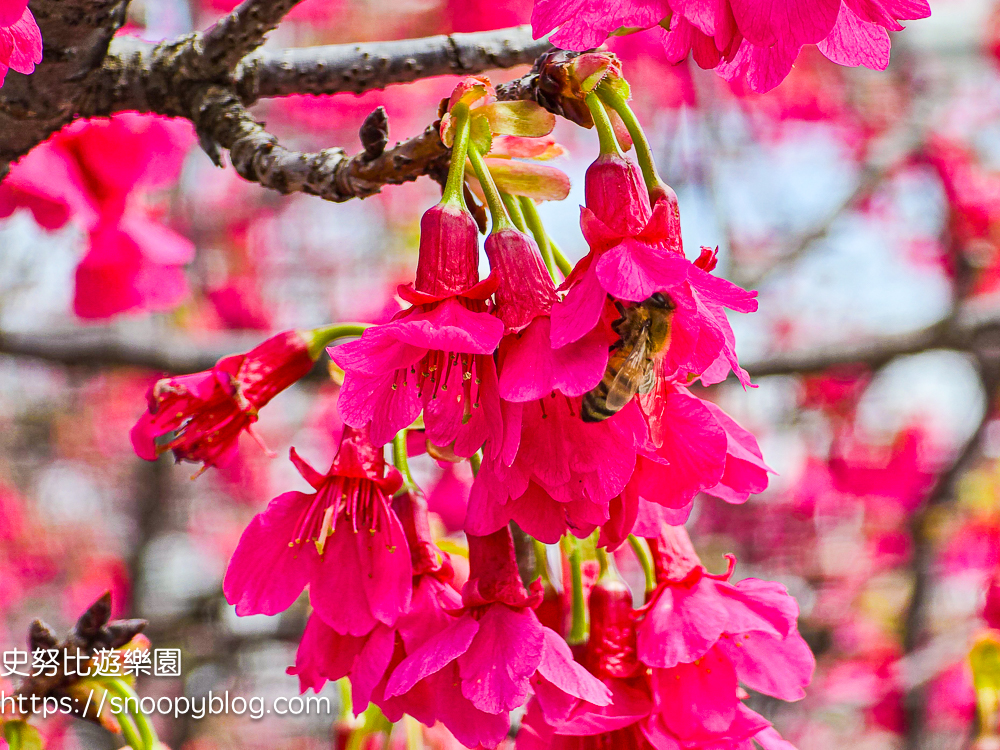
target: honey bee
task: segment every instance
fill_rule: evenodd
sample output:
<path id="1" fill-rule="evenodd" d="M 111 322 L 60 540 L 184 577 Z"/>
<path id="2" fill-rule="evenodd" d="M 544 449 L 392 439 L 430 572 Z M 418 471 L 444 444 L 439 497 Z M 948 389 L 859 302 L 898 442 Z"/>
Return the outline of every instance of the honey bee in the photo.
<path id="1" fill-rule="evenodd" d="M 656 293 L 642 302 L 626 307 L 616 302 L 621 317 L 612 323 L 612 329 L 621 337 L 612 345 L 608 364 L 601 382 L 583 397 L 580 416 L 584 422 L 600 422 L 612 416 L 623 408 L 637 393 L 645 394 L 651 391 L 655 383 L 657 360 L 666 351 L 670 340 L 670 321 L 673 310 L 672 302 L 661 293 Z"/>

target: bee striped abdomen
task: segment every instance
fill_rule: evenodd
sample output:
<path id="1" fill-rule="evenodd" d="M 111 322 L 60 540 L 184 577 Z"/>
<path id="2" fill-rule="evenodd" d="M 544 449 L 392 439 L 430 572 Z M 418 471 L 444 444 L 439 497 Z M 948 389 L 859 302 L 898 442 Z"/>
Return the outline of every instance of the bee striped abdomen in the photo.
<path id="1" fill-rule="evenodd" d="M 609 368 L 604 374 L 599 384 L 593 389 L 584 395 L 581 406 L 581 419 L 585 422 L 600 422 L 614 415 L 618 411 L 609 407 L 607 403 L 607 398 L 611 384 L 617 373 Z"/>

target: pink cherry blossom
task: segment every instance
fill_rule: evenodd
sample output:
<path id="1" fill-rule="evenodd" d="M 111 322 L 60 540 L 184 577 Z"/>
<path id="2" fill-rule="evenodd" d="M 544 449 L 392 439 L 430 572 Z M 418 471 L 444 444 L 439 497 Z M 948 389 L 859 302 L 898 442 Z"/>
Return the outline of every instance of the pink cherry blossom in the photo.
<path id="1" fill-rule="evenodd" d="M 543 682 L 538 682 L 517 739 L 518 750 L 597 750 L 608 747 L 648 750 L 708 748 L 734 750 L 749 750 L 751 738 L 767 749 L 791 748 L 763 718 L 741 704 L 735 666 L 721 651 L 711 650 L 696 661 L 669 669 L 655 668 L 649 671 L 637 656 L 635 619 L 628 587 L 618 581 L 601 581 L 592 589 L 590 601 L 591 634 L 581 658 L 589 671 L 599 678 L 612 693 L 613 703 L 604 707 L 590 705 L 584 700 L 570 700 L 550 694 Z"/>
<path id="2" fill-rule="evenodd" d="M 315 492 L 289 492 L 275 498 L 246 528 L 232 557 L 224 582 L 224 593 L 239 615 L 280 613 L 289 607 L 309 584 L 311 602 L 319 617 L 334 631 L 349 636 L 369 635 L 379 624 L 391 626 L 410 605 L 412 585 L 410 552 L 401 522 L 390 506 L 391 498 L 403 481 L 393 467 L 387 473 L 382 451 L 371 444 L 365 430 L 345 427 L 338 451 L 327 474 L 317 472 L 291 449 L 291 460 Z"/>
<path id="3" fill-rule="evenodd" d="M 736 677 L 749 687 L 784 700 L 796 700 L 804 696 L 803 687 L 810 681 L 815 664 L 811 652 L 796 630 L 797 604 L 781 585 L 752 578 L 744 579 L 735 585 L 728 583 L 735 560 L 730 556 L 730 569 L 723 575 L 710 575 L 702 567 L 683 527 L 662 526 L 659 536 L 652 540 L 658 587 L 643 610 L 642 618 L 637 628 L 637 651 L 640 661 L 654 668 L 654 680 L 658 670 L 682 670 L 681 680 L 730 680 L 727 670 L 732 671 L 733 701 L 724 711 L 736 711 L 735 685 Z M 702 659 L 728 665 L 702 674 Z M 697 722 L 702 718 L 691 716 L 684 721 Z M 672 725 L 671 730 L 681 735 L 678 725 Z"/>
<path id="4" fill-rule="evenodd" d="M 502 453 L 496 458 L 485 459 L 471 491 L 466 530 L 470 533 L 486 534 L 495 531 L 514 519 L 529 535 L 552 544 L 568 531 L 582 538 L 609 520 L 609 503 L 625 487 L 635 467 L 635 445 L 645 442 L 645 426 L 638 408 L 632 403 L 610 419 L 595 423 L 584 423 L 579 419 L 581 400 L 555 393 L 547 398 L 525 403 L 504 402 L 505 441 Z"/>
<path id="5" fill-rule="evenodd" d="M 551 333 L 553 345 L 559 347 L 578 340 L 597 327 L 608 304 L 608 296 L 624 302 L 642 302 L 656 293 L 664 294 L 672 304 L 670 348 L 659 364 L 665 376 L 682 378 L 685 383 L 689 376 L 700 377 L 706 385 L 722 381 L 731 368 L 746 386 L 750 379 L 737 363 L 734 338 L 724 308 L 748 313 L 757 310 L 756 292 L 748 292 L 710 273 L 716 265 L 715 253 L 705 247 L 694 264 L 684 257 L 680 240 L 680 222 L 675 196 L 667 192 L 649 208 L 649 197 L 635 166 L 623 157 L 603 154 L 587 172 L 587 206 L 581 209 L 581 225 L 592 251 L 579 262 L 562 287 L 568 291 L 564 300 L 553 307 Z"/>
<path id="6" fill-rule="evenodd" d="M 540 598 L 537 592 L 529 595 L 519 580 L 510 531 L 505 528 L 487 537 L 469 536 L 470 578 L 462 592 L 463 608 L 455 613 L 447 627 L 425 635 L 426 640 L 398 665 L 386 685 L 386 698 L 405 697 L 452 682 L 476 711 L 461 713 L 453 703 L 454 689 L 429 697 L 424 706 L 429 710 L 413 714 L 423 721 L 427 713 L 444 723 L 463 744 L 495 747 L 509 730 L 509 712 L 522 705 L 530 693 L 532 678 L 539 674 L 557 691 L 597 705 L 607 705 L 612 700 L 608 690 L 572 660 L 568 647 L 559 635 L 540 624 L 533 610 Z"/>
<path id="7" fill-rule="evenodd" d="M 928 0 L 781 0 L 775 4 L 755 0 L 635 0 L 610 4 L 601 0 L 536 0 L 532 16 L 533 31 L 539 36 L 558 28 L 551 38 L 554 44 L 567 49 L 583 50 L 598 46 L 619 29 L 638 30 L 654 28 L 671 62 L 678 62 L 691 54 L 700 68 L 716 69 L 725 79 L 744 81 L 753 91 L 764 92 L 774 88 L 787 76 L 803 45 L 816 44 L 827 58 L 838 64 L 884 70 L 888 63 L 890 50 L 889 31 L 903 30 L 899 22 L 930 16 Z"/>
<path id="8" fill-rule="evenodd" d="M 455 455 L 470 456 L 486 443 L 495 452 L 500 440 L 500 415 L 495 366 L 492 355 L 500 341 L 504 324 L 486 311 L 486 301 L 496 288 L 495 279 L 478 282 L 478 245 L 476 224 L 468 213 L 447 205 L 438 205 L 423 216 L 418 266 L 415 285 L 400 288 L 399 294 L 414 306 L 395 315 L 391 322 L 369 328 L 360 339 L 329 350 L 332 358 L 347 373 L 340 397 L 340 409 L 346 423 L 358 427 L 370 424 L 372 439 L 378 445 L 388 443 L 400 429 L 410 426 L 423 409 L 428 440 L 441 447 L 454 446 Z"/>
<path id="9" fill-rule="evenodd" d="M 27 75 L 32 73 L 36 64 L 42 62 L 42 41 L 41 34 L 33 15 L 27 7 L 28 0 L 1 0 L 0 5 L 0 85 L 2 85 L 8 69 Z"/>
<path id="10" fill-rule="evenodd" d="M 410 553 L 413 577 L 412 600 L 406 611 L 392 624 L 379 623 L 366 635 L 349 635 L 339 633 L 314 612 L 308 622 L 297 653 L 295 665 L 287 670 L 289 674 L 298 675 L 302 693 L 311 688 L 317 693 L 327 681 L 350 676 L 355 715 L 364 712 L 372 698 L 392 714 L 393 708 L 383 696 L 387 677 L 404 657 L 407 650 L 449 624 L 449 612 L 462 607 L 460 593 L 453 588 L 453 570 L 448 557 L 433 544 L 428 523 L 426 502 L 421 496 L 405 491 L 393 500 L 393 509 L 399 517 Z"/>
<path id="11" fill-rule="evenodd" d="M 160 380 L 150 387 L 147 396 L 148 408 L 131 430 L 132 445 L 137 455 L 147 460 L 154 460 L 165 451 L 172 450 L 178 461 L 202 462 L 204 467 L 227 464 L 237 452 L 239 435 L 245 431 L 251 432 L 260 408 L 311 370 L 313 363 L 307 340 L 295 330 L 273 336 L 245 354 L 234 355 L 221 359 L 212 370 Z"/>

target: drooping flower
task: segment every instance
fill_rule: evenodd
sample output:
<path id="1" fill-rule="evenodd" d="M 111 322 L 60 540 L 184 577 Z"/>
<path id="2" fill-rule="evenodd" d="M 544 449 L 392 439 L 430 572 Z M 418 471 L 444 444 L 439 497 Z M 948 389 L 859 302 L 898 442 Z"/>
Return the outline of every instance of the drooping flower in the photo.
<path id="1" fill-rule="evenodd" d="M 609 747 L 631 750 L 694 750 L 698 748 L 749 750 L 751 737 L 766 749 L 790 748 L 764 719 L 741 704 L 733 665 L 712 652 L 699 662 L 668 669 L 648 669 L 639 657 L 631 592 L 621 580 L 600 580 L 591 592 L 589 602 L 591 633 L 582 655 L 583 664 L 611 690 L 613 703 L 602 707 L 550 695 L 543 683 L 538 683 L 517 738 L 518 750 L 602 750 Z"/>
<path id="2" fill-rule="evenodd" d="M 226 464 L 238 451 L 238 438 L 245 430 L 252 435 L 259 409 L 310 371 L 315 363 L 307 332 L 287 331 L 270 338 L 248 352 L 223 358 L 211 370 L 159 380 L 147 392 L 148 409 L 131 430 L 132 447 L 140 458 L 154 460 L 165 451 L 171 450 L 178 461 L 203 462 L 203 468 Z"/>
<path id="3" fill-rule="evenodd" d="M 757 311 L 756 292 L 748 292 L 709 272 L 716 266 L 715 252 L 704 247 L 696 262 L 688 261 L 679 250 L 679 224 L 670 198 L 660 198 L 653 207 L 649 219 L 636 234 L 625 234 L 612 230 L 588 207 L 582 208 L 581 225 L 592 250 L 578 264 L 564 285 L 568 290 L 565 299 L 554 307 L 552 314 L 552 340 L 557 347 L 580 339 L 598 325 L 604 315 L 609 318 L 617 317 L 608 296 L 623 303 L 641 303 L 658 292 L 671 304 L 669 347 L 659 365 L 664 376 L 678 378 L 683 384 L 698 376 L 706 385 L 723 381 L 731 368 L 745 386 L 749 384 L 749 378 L 739 365 L 735 353 L 735 338 L 725 313 L 726 308 L 745 313 Z M 642 207 L 645 190 L 640 186 L 635 198 L 625 205 Z M 602 211 L 618 216 L 625 215 L 628 209 L 612 205 Z M 636 220 L 641 220 L 642 211 L 633 211 Z"/>
<path id="4" fill-rule="evenodd" d="M 0 0 L 0 85 L 2 85 L 8 69 L 27 75 L 34 71 L 34 65 L 42 61 L 42 43 L 41 34 L 34 17 L 28 7 L 28 0 Z"/>
<path id="5" fill-rule="evenodd" d="M 407 701 L 420 700 L 420 712 L 412 714 L 427 724 L 425 717 L 442 721 L 465 745 L 495 747 L 509 731 L 509 712 L 523 704 L 531 690 L 531 680 L 538 674 L 550 683 L 553 691 L 600 705 L 610 704 L 610 692 L 573 660 L 568 647 L 559 635 L 540 624 L 533 610 L 540 598 L 539 591 L 529 595 L 519 580 L 510 531 L 505 528 L 487 537 L 469 536 L 470 578 L 462 592 L 463 608 L 454 614 L 446 628 L 425 634 L 425 640 L 396 667 L 386 686 L 386 699 L 400 697 Z M 475 711 L 461 711 L 455 701 L 458 692 Z"/>
<path id="6" fill-rule="evenodd" d="M 345 426 L 338 451 L 327 474 L 320 474 L 291 450 L 291 461 L 315 491 L 311 493 L 289 492 L 272 499 L 266 510 L 256 516 L 244 532 L 230 562 L 223 585 L 225 595 L 239 615 L 280 613 L 289 607 L 309 584 L 312 606 L 323 622 L 336 632 L 350 636 L 365 636 L 381 625 L 392 626 L 410 605 L 412 586 L 410 552 L 401 522 L 391 507 L 392 494 L 402 485 L 401 477 L 393 467 L 387 470 L 382 450 L 371 443 L 365 430 Z"/>
<path id="7" fill-rule="evenodd" d="M 609 3 L 602 0 L 536 0 L 531 20 L 536 37 L 558 28 L 551 41 L 564 49 L 583 50 L 599 46 L 615 31 L 655 29 L 671 62 L 679 62 L 691 53 L 699 67 L 716 70 L 729 80 L 742 79 L 753 91 L 764 92 L 776 86 L 787 76 L 802 46 L 816 43 L 827 58 L 842 65 L 883 69 L 888 65 L 890 46 L 888 31 L 901 31 L 899 21 L 929 17 L 930 7 L 926 0 L 874 0 L 868 3 L 857 0 L 786 0 L 776 5 L 756 0 L 637 0 L 625 3 Z"/>
<path id="8" fill-rule="evenodd" d="M 391 713 L 393 708 L 383 698 L 385 683 L 392 669 L 404 658 L 408 647 L 413 650 L 415 639 L 422 639 L 448 625 L 448 611 L 462 608 L 461 596 L 453 587 L 453 571 L 448 557 L 432 543 L 428 522 L 426 501 L 418 494 L 406 490 L 392 501 L 405 533 L 413 575 L 411 604 L 393 624 L 377 623 L 371 631 L 362 635 L 343 635 L 327 624 L 316 611 L 310 616 L 296 655 L 295 665 L 287 670 L 289 674 L 298 675 L 301 692 L 311 688 L 317 693 L 328 680 L 333 681 L 348 676 L 351 682 L 353 707 L 356 716 L 364 711 L 372 699 Z"/>
<path id="9" fill-rule="evenodd" d="M 748 687 L 785 700 L 796 700 L 804 696 L 803 687 L 810 681 L 815 662 L 809 649 L 797 631 L 798 605 L 781 585 L 752 578 L 743 579 L 735 585 L 728 583 L 735 561 L 731 556 L 729 570 L 723 575 L 710 575 L 701 564 L 683 527 L 663 525 L 658 536 L 650 541 L 656 569 L 657 588 L 644 608 L 637 629 L 637 653 L 640 661 L 656 670 L 672 670 L 679 667 L 683 672 L 702 667 L 702 659 L 732 664 L 725 669 L 714 670 L 713 680 L 728 679 L 726 669 L 733 671 L 732 712 L 736 701 L 735 675 Z M 727 701 L 729 693 L 722 691 Z"/>
<path id="10" fill-rule="evenodd" d="M 441 203 L 424 214 L 421 224 L 420 250 L 415 284 L 399 288 L 399 295 L 412 304 L 386 324 L 372 327 L 357 341 L 338 346 L 329 353 L 346 374 L 339 402 L 344 421 L 356 428 L 370 423 L 373 442 L 379 445 L 389 442 L 398 431 L 411 425 L 423 408 L 427 438 L 437 446 L 454 446 L 455 455 L 470 456 L 486 443 L 499 445 L 500 415 L 495 366 L 492 356 L 502 336 L 503 323 L 487 312 L 486 301 L 497 286 L 493 278 L 479 283 L 477 224 L 464 208 Z"/>
<path id="11" fill-rule="evenodd" d="M 521 403 L 504 402 L 505 450 L 495 459 L 484 459 L 471 491 L 466 528 L 470 533 L 491 533 L 513 520 L 529 534 L 546 543 L 554 543 L 568 531 L 583 539 L 610 519 L 609 504 L 625 487 L 635 468 L 636 445 L 645 441 L 645 426 L 638 408 L 632 403 L 610 419 L 596 423 L 585 423 L 580 420 L 581 399 L 554 393 L 536 401 Z"/>
<path id="12" fill-rule="evenodd" d="M 557 300 L 556 290 L 534 240 L 510 226 L 506 214 L 494 215 L 494 230 L 485 243 L 496 281 L 496 315 L 504 322 L 505 334 L 499 349 L 499 392 L 502 399 L 504 438 L 501 450 L 486 457 L 473 485 L 465 530 L 475 535 L 488 535 L 501 529 L 512 519 L 536 538 L 553 543 L 568 530 L 584 537 L 608 519 L 608 503 L 622 488 L 633 468 L 635 442 L 643 427 L 634 408 L 603 424 L 584 424 L 580 419 L 580 397 L 600 382 L 608 361 L 608 339 L 598 330 L 559 347 L 552 343 L 550 313 Z M 479 179 L 488 183 L 492 178 L 484 172 Z"/>
<path id="13" fill-rule="evenodd" d="M 648 427 L 649 441 L 638 446 L 635 469 L 619 501 L 618 513 L 624 516 L 613 523 L 626 533 L 643 502 L 654 503 L 672 512 L 671 523 L 680 524 L 688 517 L 696 494 L 704 492 L 734 504 L 744 503 L 751 494 L 762 492 L 768 486 L 768 474 L 772 471 L 764 461 L 755 437 L 716 405 L 693 395 L 688 389 L 659 378 L 651 392 L 638 399 Z"/>

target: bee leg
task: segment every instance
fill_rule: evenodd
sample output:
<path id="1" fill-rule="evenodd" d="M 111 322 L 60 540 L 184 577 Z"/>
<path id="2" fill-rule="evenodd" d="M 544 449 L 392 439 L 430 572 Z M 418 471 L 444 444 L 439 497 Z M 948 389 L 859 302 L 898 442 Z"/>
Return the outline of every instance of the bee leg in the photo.
<path id="1" fill-rule="evenodd" d="M 620 300 L 614 300 L 614 305 L 620 315 L 624 318 L 626 311 L 623 305 Z"/>
<path id="2" fill-rule="evenodd" d="M 624 346 L 623 338 L 619 338 L 613 343 L 609 347 L 609 352 L 612 352 L 618 348 Z"/>

